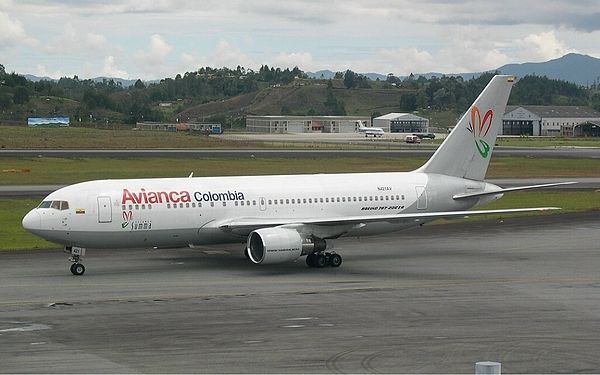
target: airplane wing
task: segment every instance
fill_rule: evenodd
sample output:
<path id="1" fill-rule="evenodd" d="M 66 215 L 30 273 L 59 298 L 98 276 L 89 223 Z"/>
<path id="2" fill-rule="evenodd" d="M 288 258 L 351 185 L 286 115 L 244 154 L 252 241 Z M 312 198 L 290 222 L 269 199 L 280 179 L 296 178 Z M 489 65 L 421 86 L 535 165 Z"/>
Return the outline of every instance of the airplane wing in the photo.
<path id="1" fill-rule="evenodd" d="M 397 223 L 409 221 L 419 221 L 429 219 L 460 217 L 465 217 L 477 215 L 505 214 L 559 210 L 559 207 L 539 207 L 535 208 L 506 209 L 486 210 L 459 211 L 437 212 L 426 212 L 389 214 L 381 215 L 372 215 L 341 217 L 319 218 L 291 218 L 287 219 L 283 218 L 254 218 L 250 217 L 233 219 L 224 221 L 219 224 L 220 229 L 226 232 L 251 230 L 268 227 L 287 225 L 339 226 L 352 226 L 376 222 L 382 222 Z"/>

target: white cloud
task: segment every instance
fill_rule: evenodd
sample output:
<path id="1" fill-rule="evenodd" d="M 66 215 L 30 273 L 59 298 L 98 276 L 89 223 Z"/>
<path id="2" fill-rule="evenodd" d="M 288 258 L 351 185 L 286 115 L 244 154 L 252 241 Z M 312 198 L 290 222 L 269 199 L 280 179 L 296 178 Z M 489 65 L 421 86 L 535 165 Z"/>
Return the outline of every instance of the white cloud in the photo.
<path id="1" fill-rule="evenodd" d="M 115 50 L 103 35 L 91 32 L 85 32 L 80 29 L 75 27 L 72 23 L 67 23 L 64 27 L 63 34 L 55 38 L 47 44 L 43 49 L 49 53 L 58 54 L 64 54 L 67 50 L 69 53 L 80 52 L 86 55 L 100 56 Z"/>
<path id="2" fill-rule="evenodd" d="M 129 78 L 129 74 L 124 70 L 119 69 L 116 64 L 114 56 L 107 56 L 104 61 L 104 65 L 102 71 L 102 75 L 108 77 L 121 78 L 125 79 Z"/>
<path id="3" fill-rule="evenodd" d="M 54 79 L 58 79 L 65 76 L 65 74 L 59 70 L 51 72 L 47 70 L 47 69 L 44 65 L 38 64 L 36 68 L 36 70 L 35 75 L 41 77 L 48 77 Z"/>
<path id="4" fill-rule="evenodd" d="M 288 68 L 293 69 L 294 67 L 298 67 L 301 69 L 306 71 L 311 70 L 318 70 L 312 56 L 310 52 L 305 52 L 283 53 L 283 52 L 274 57 L 270 65 L 283 68 Z"/>
<path id="5" fill-rule="evenodd" d="M 237 47 L 224 40 L 220 40 L 217 45 L 214 51 L 204 56 L 198 57 L 188 53 L 181 53 L 181 60 L 183 67 L 186 71 L 195 71 L 202 67 L 206 66 L 218 68 L 225 67 L 235 69 L 238 65 L 245 68 L 258 69 L 258 64 L 244 53 Z"/>
<path id="6" fill-rule="evenodd" d="M 150 43 L 150 47 L 149 51 L 139 51 L 133 56 L 138 62 L 147 66 L 154 67 L 162 65 L 166 62 L 165 61 L 173 49 L 173 47 L 161 36 L 157 34 L 153 34 L 151 38 Z"/>
<path id="7" fill-rule="evenodd" d="M 0 50 L 24 44 L 30 46 L 34 45 L 38 42 L 26 33 L 21 22 L 18 20 L 13 20 L 6 12 L 0 12 Z"/>
<path id="8" fill-rule="evenodd" d="M 558 39 L 553 31 L 549 31 L 547 32 L 541 32 L 537 34 L 530 34 L 521 40 L 516 41 L 516 45 L 520 46 L 530 57 L 532 60 L 543 61 L 560 57 L 574 50 L 567 47 L 563 42 Z"/>
<path id="9" fill-rule="evenodd" d="M 430 52 L 413 48 L 395 48 L 389 49 L 383 48 L 376 51 L 375 55 L 367 61 L 360 63 L 353 63 L 351 69 L 356 71 L 365 72 L 379 72 L 383 74 L 392 73 L 396 75 L 407 75 L 411 73 L 424 72 L 430 71 L 436 67 L 436 61 L 434 57 Z M 354 66 L 361 67 L 356 69 Z"/>

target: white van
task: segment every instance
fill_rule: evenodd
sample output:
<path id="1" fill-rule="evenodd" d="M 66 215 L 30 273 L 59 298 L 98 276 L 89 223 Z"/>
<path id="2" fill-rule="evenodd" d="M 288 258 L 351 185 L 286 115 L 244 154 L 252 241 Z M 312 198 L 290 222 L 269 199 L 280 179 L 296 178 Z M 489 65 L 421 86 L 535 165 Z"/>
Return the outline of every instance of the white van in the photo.
<path id="1" fill-rule="evenodd" d="M 421 143 L 421 139 L 418 136 L 414 135 L 407 135 L 405 138 L 405 142 L 408 143 L 414 143 L 419 144 Z"/>

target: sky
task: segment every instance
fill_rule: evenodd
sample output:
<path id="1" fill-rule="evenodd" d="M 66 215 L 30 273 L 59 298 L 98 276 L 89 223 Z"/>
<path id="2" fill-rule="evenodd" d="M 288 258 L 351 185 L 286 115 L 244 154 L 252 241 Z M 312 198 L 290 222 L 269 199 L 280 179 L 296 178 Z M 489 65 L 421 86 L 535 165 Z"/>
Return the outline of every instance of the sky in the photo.
<path id="1" fill-rule="evenodd" d="M 103 1 L 87 0 L 0 0 L 0 62 L 7 71 L 55 78 L 76 76 L 83 78 L 106 76 L 128 79 L 154 80 L 198 70 L 202 66 L 234 68 L 238 66 L 258 70 L 262 64 L 284 68 L 297 66 L 304 71 L 333 70 L 402 75 L 431 72 L 450 73 L 476 72 L 494 69 L 508 63 L 542 62 L 573 52 L 600 57 L 600 0 L 371 0 L 324 1 L 320 0 L 107 0 Z"/>

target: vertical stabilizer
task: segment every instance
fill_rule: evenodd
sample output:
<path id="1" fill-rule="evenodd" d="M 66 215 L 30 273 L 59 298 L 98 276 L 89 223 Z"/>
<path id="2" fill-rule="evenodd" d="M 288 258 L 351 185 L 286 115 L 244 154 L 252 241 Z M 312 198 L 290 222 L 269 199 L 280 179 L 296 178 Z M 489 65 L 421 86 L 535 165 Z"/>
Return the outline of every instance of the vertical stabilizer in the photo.
<path id="1" fill-rule="evenodd" d="M 433 173 L 483 181 L 487 170 L 497 135 L 502 125 L 502 121 L 511 88 L 514 82 L 514 76 L 496 75 L 492 79 L 435 153 L 418 171 L 426 173 Z"/>

